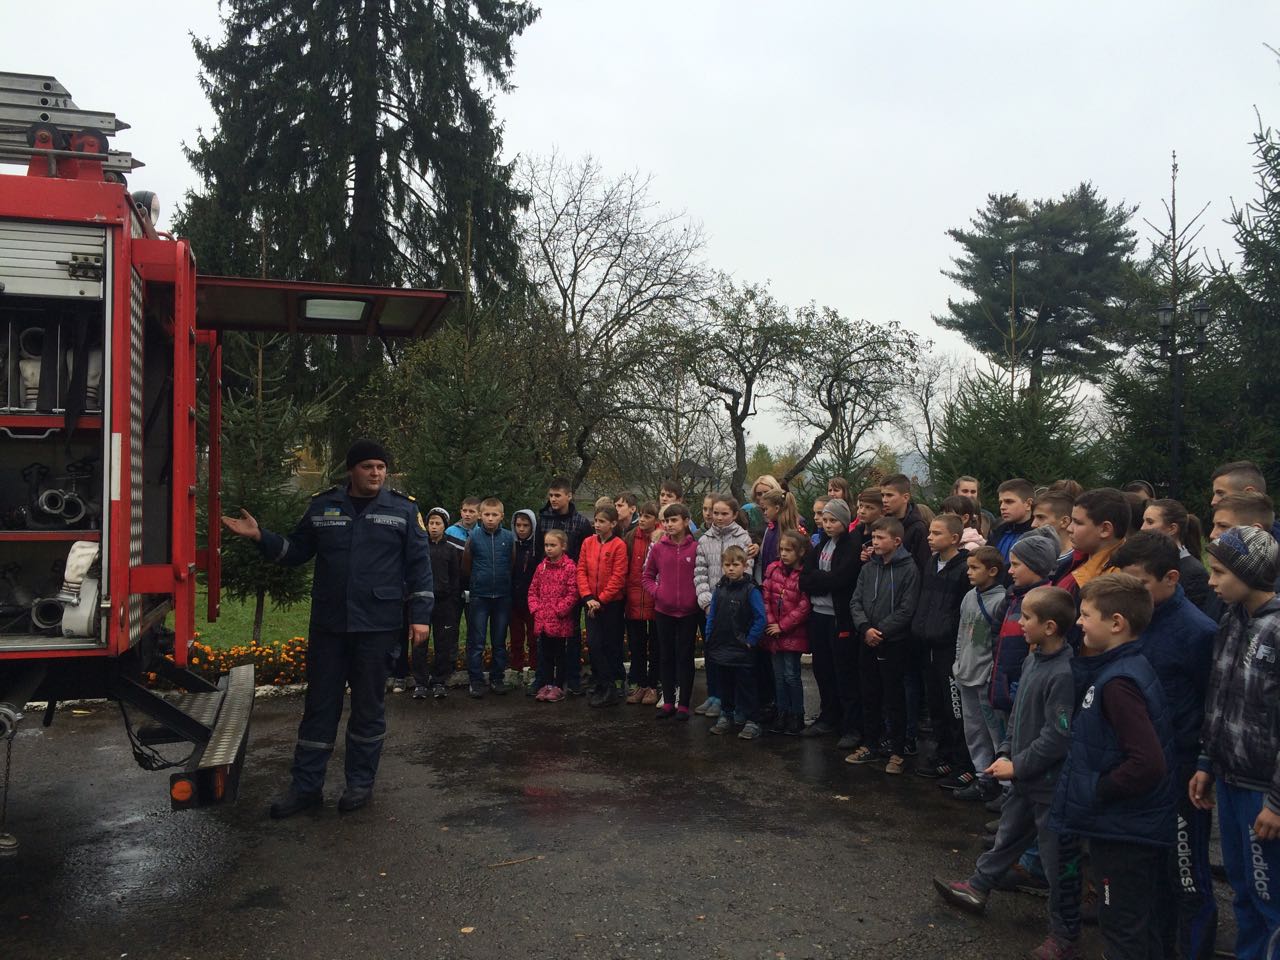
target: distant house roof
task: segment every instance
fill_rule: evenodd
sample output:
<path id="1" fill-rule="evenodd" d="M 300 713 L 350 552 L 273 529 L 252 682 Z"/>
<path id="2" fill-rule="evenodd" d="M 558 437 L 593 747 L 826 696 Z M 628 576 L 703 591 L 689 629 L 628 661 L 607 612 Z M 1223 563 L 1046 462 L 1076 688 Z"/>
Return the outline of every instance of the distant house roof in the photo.
<path id="1" fill-rule="evenodd" d="M 702 479 L 715 480 L 716 476 L 710 469 L 692 460 L 684 459 L 678 463 L 676 471 L 679 477 L 694 479 Z"/>

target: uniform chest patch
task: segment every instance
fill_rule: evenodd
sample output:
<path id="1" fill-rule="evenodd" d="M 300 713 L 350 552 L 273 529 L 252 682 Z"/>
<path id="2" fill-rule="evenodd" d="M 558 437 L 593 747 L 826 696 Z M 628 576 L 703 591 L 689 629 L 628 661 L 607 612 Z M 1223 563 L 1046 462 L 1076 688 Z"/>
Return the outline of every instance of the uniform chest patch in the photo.
<path id="1" fill-rule="evenodd" d="M 311 519 L 312 526 L 318 528 L 344 527 L 350 523 L 350 518 L 339 514 L 337 515 L 313 516 Z"/>
<path id="2" fill-rule="evenodd" d="M 1091 707 L 1094 701 L 1095 694 L 1095 690 L 1094 686 L 1090 686 L 1083 697 L 1081 705 L 1082 709 L 1087 709 Z"/>
<path id="3" fill-rule="evenodd" d="M 337 506 L 331 506 L 324 508 L 323 516 L 328 517 L 335 517 L 342 516 L 341 508 Z"/>
<path id="4" fill-rule="evenodd" d="M 401 527 L 406 526 L 406 519 L 402 516 L 379 514 L 367 514 L 365 518 L 371 523 L 388 526 Z"/>

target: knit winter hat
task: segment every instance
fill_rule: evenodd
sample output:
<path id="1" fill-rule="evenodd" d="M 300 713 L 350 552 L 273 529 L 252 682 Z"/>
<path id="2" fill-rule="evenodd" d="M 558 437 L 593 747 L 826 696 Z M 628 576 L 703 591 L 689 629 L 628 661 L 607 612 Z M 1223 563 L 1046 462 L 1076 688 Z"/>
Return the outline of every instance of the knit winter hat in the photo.
<path id="1" fill-rule="evenodd" d="M 847 526 L 851 521 L 851 513 L 848 505 L 843 499 L 835 498 L 828 501 L 823 508 L 823 514 L 829 514 L 843 525 Z"/>
<path id="2" fill-rule="evenodd" d="M 427 514 L 428 519 L 432 516 L 440 516 L 446 528 L 451 525 L 451 518 L 449 512 L 445 508 L 436 506 L 430 509 Z"/>
<path id="3" fill-rule="evenodd" d="M 1011 554 L 1015 556 L 1026 566 L 1041 577 L 1048 577 L 1056 571 L 1059 561 L 1059 543 L 1052 527 L 1046 525 L 1026 533 L 1012 545 Z"/>
<path id="4" fill-rule="evenodd" d="M 391 460 L 389 455 L 383 446 L 375 440 L 362 438 L 354 441 L 347 452 L 346 459 L 346 465 L 348 470 L 367 460 L 382 460 L 390 470 Z"/>
<path id="5" fill-rule="evenodd" d="M 1237 526 L 1230 529 L 1208 545 L 1207 551 L 1222 563 L 1229 571 L 1254 590 L 1273 590 L 1277 577 L 1277 568 L 1280 561 L 1280 548 L 1271 533 L 1254 527 Z"/>

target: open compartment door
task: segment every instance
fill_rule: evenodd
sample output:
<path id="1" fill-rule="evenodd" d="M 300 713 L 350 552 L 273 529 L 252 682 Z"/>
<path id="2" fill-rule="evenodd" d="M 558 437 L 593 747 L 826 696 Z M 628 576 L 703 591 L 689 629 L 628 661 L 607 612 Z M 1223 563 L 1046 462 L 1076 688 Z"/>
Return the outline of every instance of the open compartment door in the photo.
<path id="1" fill-rule="evenodd" d="M 199 276 L 197 303 L 197 324 L 201 330 L 231 330 L 328 335 L 423 338 L 439 325 L 451 305 L 460 300 L 460 292 L 439 289 L 395 288 L 243 278 Z"/>

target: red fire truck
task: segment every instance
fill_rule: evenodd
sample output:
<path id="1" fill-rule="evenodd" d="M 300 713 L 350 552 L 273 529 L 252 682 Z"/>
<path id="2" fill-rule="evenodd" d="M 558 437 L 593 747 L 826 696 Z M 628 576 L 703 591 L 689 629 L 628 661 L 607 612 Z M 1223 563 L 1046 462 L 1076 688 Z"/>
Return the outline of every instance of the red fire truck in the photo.
<path id="1" fill-rule="evenodd" d="M 255 689 L 252 666 L 237 667 L 216 686 L 186 667 L 195 627 L 197 573 L 207 580 L 208 620 L 217 619 L 219 600 L 220 363 L 222 333 L 233 330 L 388 337 L 424 337 L 458 295 L 443 290 L 399 289 L 203 276 L 188 241 L 155 229 L 159 206 L 151 193 L 129 191 L 124 177 L 142 164 L 107 144 L 126 125 L 109 113 L 81 110 L 54 77 L 0 73 L 0 161 L 24 165 L 26 174 L 0 175 L 0 775 L 7 775 L 6 756 L 26 703 L 44 701 L 47 726 L 61 700 L 104 697 L 119 702 L 134 754 L 145 768 L 171 768 L 170 795 L 174 809 L 235 799 Z M 198 480 L 205 480 L 209 523 L 197 545 Z M 153 672 L 179 693 L 158 694 L 144 681 Z"/>

